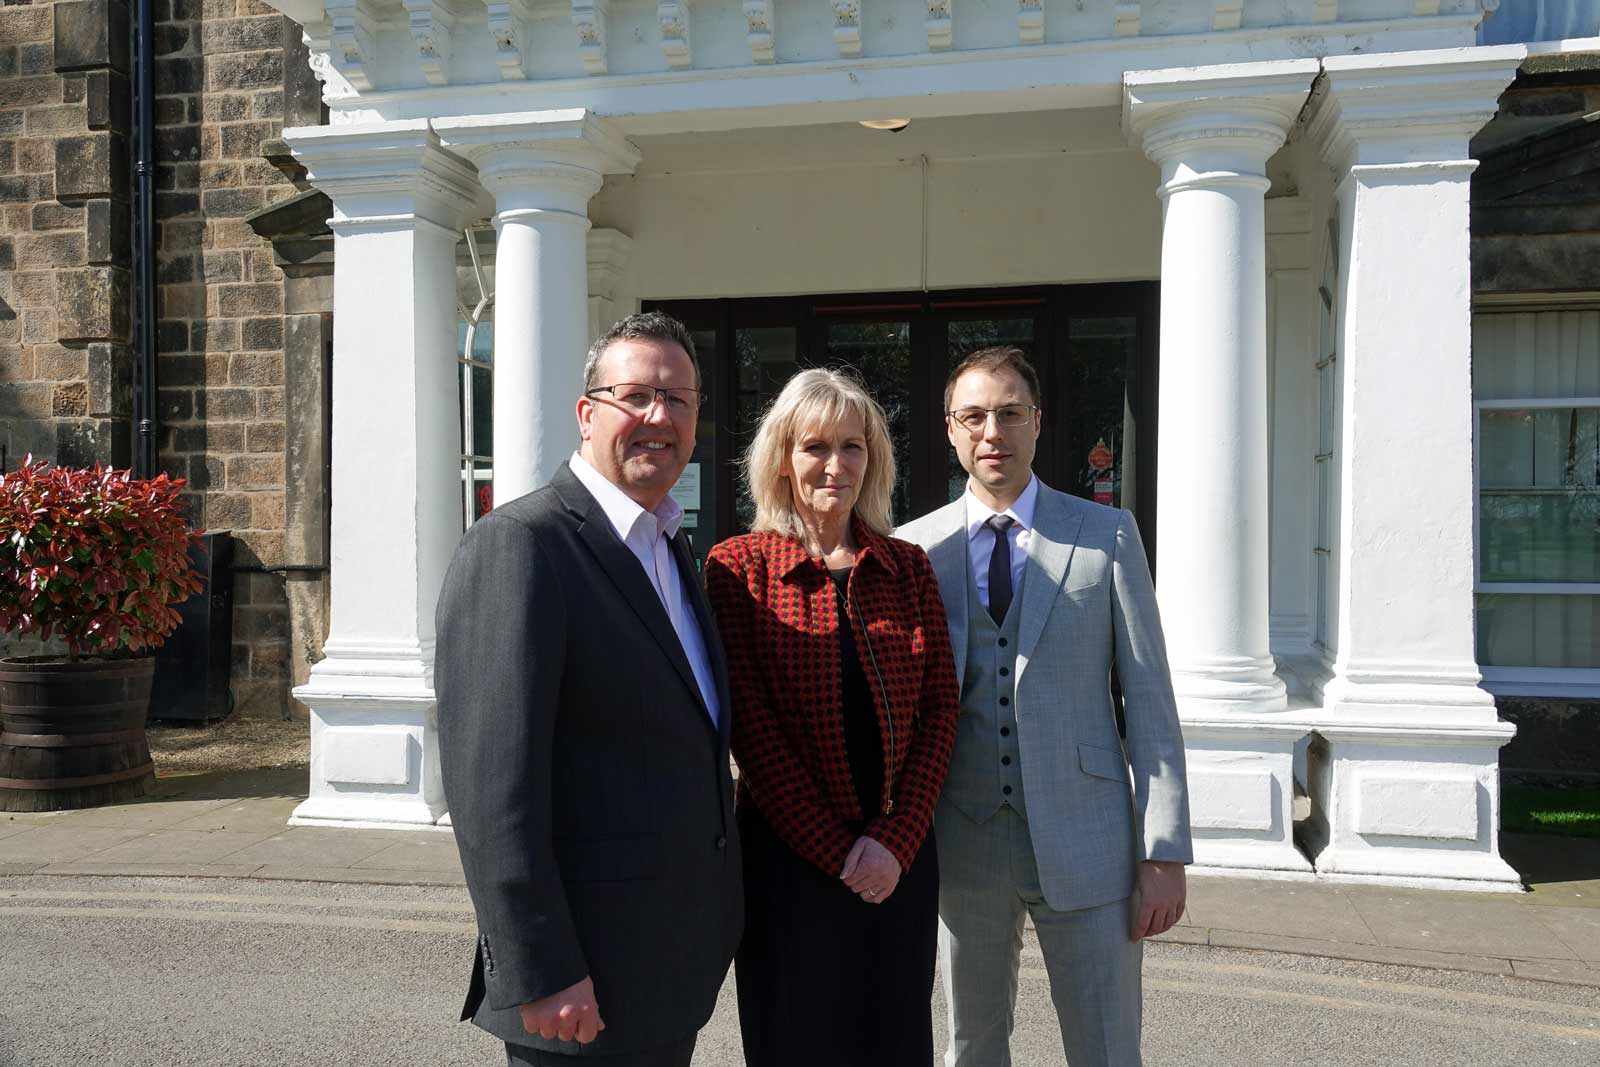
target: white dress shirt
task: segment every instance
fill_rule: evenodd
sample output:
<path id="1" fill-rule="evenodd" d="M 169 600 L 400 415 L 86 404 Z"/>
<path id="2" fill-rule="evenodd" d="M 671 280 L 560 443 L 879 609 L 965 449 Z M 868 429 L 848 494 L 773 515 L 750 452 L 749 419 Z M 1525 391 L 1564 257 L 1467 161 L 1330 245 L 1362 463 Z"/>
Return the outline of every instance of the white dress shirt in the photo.
<path id="1" fill-rule="evenodd" d="M 988 579 L 990 562 L 995 544 L 994 533 L 984 525 L 999 513 L 1009 516 L 1013 521 L 1007 532 L 1011 548 L 1010 557 L 1013 597 L 1019 595 L 1033 526 L 1040 483 L 1035 475 L 1013 505 L 1003 512 L 996 512 L 977 498 L 969 487 L 964 495 L 968 540 L 969 557 L 981 602 L 988 606 Z"/>
<path id="2" fill-rule="evenodd" d="M 570 457 L 569 468 L 602 508 L 622 542 L 637 559 L 667 615 L 686 655 L 704 702 L 715 724 L 721 711 L 705 640 L 692 606 L 688 603 L 670 544 L 682 522 L 684 510 L 669 494 L 653 512 L 646 510 L 592 467 L 577 451 Z"/>

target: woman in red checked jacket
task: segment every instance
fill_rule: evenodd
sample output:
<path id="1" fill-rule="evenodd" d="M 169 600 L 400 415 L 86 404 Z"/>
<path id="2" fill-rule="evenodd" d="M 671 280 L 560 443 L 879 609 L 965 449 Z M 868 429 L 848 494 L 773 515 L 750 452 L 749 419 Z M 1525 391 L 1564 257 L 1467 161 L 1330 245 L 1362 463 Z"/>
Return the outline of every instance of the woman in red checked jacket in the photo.
<path id="1" fill-rule="evenodd" d="M 768 411 L 743 462 L 757 510 L 751 533 L 716 545 L 705 564 L 706 583 L 727 655 L 733 703 L 732 747 L 739 768 L 738 809 L 745 868 L 746 928 L 735 966 L 745 1060 L 750 1067 L 928 1066 L 933 1057 L 931 999 L 937 938 L 938 868 L 931 819 L 950 759 L 959 709 L 959 691 L 940 592 L 924 550 L 890 536 L 895 461 L 882 410 L 853 376 L 815 368 L 793 377 Z"/>

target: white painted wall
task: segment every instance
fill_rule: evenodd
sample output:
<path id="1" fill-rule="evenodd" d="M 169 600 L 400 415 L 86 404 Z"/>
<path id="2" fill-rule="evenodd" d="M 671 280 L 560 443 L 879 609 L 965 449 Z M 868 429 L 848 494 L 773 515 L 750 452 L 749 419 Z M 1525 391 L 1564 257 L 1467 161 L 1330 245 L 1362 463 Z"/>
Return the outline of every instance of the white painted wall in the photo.
<path id="1" fill-rule="evenodd" d="M 1095 111 L 916 121 L 902 134 L 866 130 L 853 123 L 672 138 L 637 138 L 644 158 L 636 176 L 610 178 L 589 209 L 595 227 L 613 227 L 633 237 L 632 254 L 617 289 L 633 299 L 723 297 L 1152 279 L 1160 272 L 1160 217 L 1156 168 L 1122 141 L 1113 109 Z"/>

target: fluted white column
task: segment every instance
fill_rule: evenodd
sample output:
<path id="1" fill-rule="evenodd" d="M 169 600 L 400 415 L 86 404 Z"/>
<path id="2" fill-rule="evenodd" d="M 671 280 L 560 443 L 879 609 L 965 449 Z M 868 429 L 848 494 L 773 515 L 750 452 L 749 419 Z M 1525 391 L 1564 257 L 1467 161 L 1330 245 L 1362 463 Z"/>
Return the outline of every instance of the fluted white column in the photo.
<path id="1" fill-rule="evenodd" d="M 1319 872 L 1449 880 L 1515 890 L 1518 875 L 1498 857 L 1499 749 L 1516 731 L 1498 718 L 1475 663 L 1469 216 L 1470 138 L 1495 114 L 1498 96 L 1514 77 L 1525 51 L 1516 46 L 1328 58 L 1325 92 L 1307 128 L 1336 181 L 1340 261 L 1337 349 L 1342 415 L 1336 458 L 1339 465 L 1338 645 L 1311 756 L 1314 849 Z"/>
<path id="2" fill-rule="evenodd" d="M 311 796 L 294 813 L 294 823 L 432 826 L 444 810 L 432 725 L 435 706 L 431 682 L 434 607 L 451 552 L 460 534 L 459 440 L 455 360 L 455 245 L 479 190 L 471 166 L 442 149 L 425 120 L 285 130 L 285 139 L 314 182 L 334 203 L 335 279 L 330 628 L 324 656 L 294 695 L 312 710 Z"/>
<path id="3" fill-rule="evenodd" d="M 494 432 L 494 491 L 496 504 L 506 503 L 544 484 L 577 445 L 574 406 L 582 388 L 582 367 L 589 336 L 588 291 L 588 201 L 600 188 L 605 174 L 632 172 L 639 153 L 606 123 L 582 109 L 439 121 L 439 135 L 477 164 L 482 183 L 495 199 L 496 257 Z"/>
<path id="4" fill-rule="evenodd" d="M 1126 82 L 1128 132 L 1161 169 L 1160 196 L 1165 206 L 1161 266 L 1159 492 L 1158 500 L 1159 594 L 1175 688 L 1184 711 L 1205 713 L 1277 711 L 1285 706 L 1285 688 L 1276 675 L 1269 647 L 1268 588 L 1268 446 L 1264 204 L 1266 159 L 1281 147 L 1319 69 L 1313 60 L 1128 75 Z"/>

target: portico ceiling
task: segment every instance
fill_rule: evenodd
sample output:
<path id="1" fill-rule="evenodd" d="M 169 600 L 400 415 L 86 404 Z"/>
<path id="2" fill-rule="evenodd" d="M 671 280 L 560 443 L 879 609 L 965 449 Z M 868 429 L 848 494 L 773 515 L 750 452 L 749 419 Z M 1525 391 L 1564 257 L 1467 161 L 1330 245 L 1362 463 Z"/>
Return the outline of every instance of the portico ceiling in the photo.
<path id="1" fill-rule="evenodd" d="M 627 135 L 843 121 L 890 116 L 910 118 L 1117 105 L 1124 71 L 1471 45 L 1477 23 L 1499 0 L 269 0 L 303 27 L 335 123 L 477 115 L 580 107 L 608 117 Z"/>

